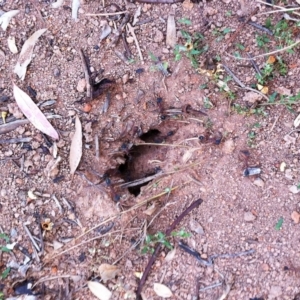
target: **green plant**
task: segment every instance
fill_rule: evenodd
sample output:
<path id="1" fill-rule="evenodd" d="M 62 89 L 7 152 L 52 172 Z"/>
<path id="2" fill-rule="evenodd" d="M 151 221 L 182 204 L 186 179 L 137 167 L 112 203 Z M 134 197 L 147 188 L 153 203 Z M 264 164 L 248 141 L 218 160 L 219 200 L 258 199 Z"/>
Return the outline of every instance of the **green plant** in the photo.
<path id="1" fill-rule="evenodd" d="M 256 35 L 256 42 L 258 47 L 261 48 L 266 48 L 266 44 L 270 42 L 270 41 L 269 37 L 265 34 L 261 35 Z"/>
<path id="2" fill-rule="evenodd" d="M 275 226 L 275 230 L 280 230 L 282 228 L 283 222 L 284 221 L 283 217 L 280 217 Z"/>
<path id="3" fill-rule="evenodd" d="M 181 30 L 181 34 L 183 38 L 185 41 L 185 45 L 177 44 L 174 49 L 175 61 L 179 61 L 182 57 L 182 53 L 184 53 L 186 57 L 190 60 L 192 65 L 194 68 L 198 68 L 199 65 L 198 60 L 199 55 L 200 55 L 208 50 L 208 46 L 203 46 L 201 49 L 202 42 L 204 38 L 200 33 L 196 33 L 193 35 L 183 30 Z"/>
<path id="4" fill-rule="evenodd" d="M 186 18 L 182 18 L 177 21 L 180 23 L 186 25 L 192 25 L 192 24 L 191 20 L 190 20 Z"/>
<path id="5" fill-rule="evenodd" d="M 151 61 L 155 64 L 150 67 L 150 71 L 158 71 L 162 72 L 165 76 L 168 76 L 169 72 L 168 69 L 169 65 L 168 62 L 162 61 L 151 52 L 149 52 L 149 56 L 151 60 Z"/>
<path id="6" fill-rule="evenodd" d="M 247 143 L 249 147 L 254 148 L 255 146 L 256 132 L 254 131 L 250 131 L 248 134 L 248 138 Z"/>
<path id="7" fill-rule="evenodd" d="M 222 30 L 218 29 L 214 29 L 212 32 L 213 35 L 217 37 L 216 40 L 218 42 L 220 42 L 224 38 L 226 34 L 230 33 L 233 30 L 230 28 L 225 28 Z"/>
<path id="8" fill-rule="evenodd" d="M 291 28 L 287 20 L 284 19 L 280 21 L 274 26 L 273 32 L 274 30 L 274 36 L 280 41 L 283 46 L 288 46 L 294 43 L 293 38 L 293 36 Z M 291 49 L 290 49 L 286 51 L 290 53 L 294 53 L 295 52 Z"/>
<path id="9" fill-rule="evenodd" d="M 204 108 L 209 109 L 213 108 L 214 106 L 208 97 L 204 96 L 206 97 L 203 97 L 203 100 Z"/>
<path id="10" fill-rule="evenodd" d="M 267 81 L 273 78 L 274 66 L 274 64 L 272 64 L 266 63 L 263 69 L 261 69 L 261 74 L 256 74 L 257 79 L 259 84 L 264 85 L 268 82 Z"/>
<path id="11" fill-rule="evenodd" d="M 298 94 L 291 96 L 283 95 L 279 95 L 279 99 L 277 102 L 276 99 L 278 98 L 278 94 L 277 93 L 273 93 L 269 98 L 269 101 L 267 102 L 261 103 L 260 106 L 277 105 L 284 105 L 290 112 L 294 112 L 293 106 L 295 105 L 299 105 L 300 101 L 300 91 Z"/>
<path id="12" fill-rule="evenodd" d="M 145 244 L 142 250 L 141 249 L 142 254 L 151 253 L 153 253 L 156 244 L 159 243 L 169 249 L 173 249 L 172 245 L 164 233 L 163 233 L 159 231 L 153 235 L 147 234 L 145 240 Z M 171 232 L 171 236 L 174 237 L 186 238 L 190 236 L 190 233 L 187 232 L 182 229 L 179 232 L 175 231 Z"/>
<path id="13" fill-rule="evenodd" d="M 5 298 L 4 297 L 4 293 L 2 292 L 0 292 L 0 300 L 4 300 Z"/>

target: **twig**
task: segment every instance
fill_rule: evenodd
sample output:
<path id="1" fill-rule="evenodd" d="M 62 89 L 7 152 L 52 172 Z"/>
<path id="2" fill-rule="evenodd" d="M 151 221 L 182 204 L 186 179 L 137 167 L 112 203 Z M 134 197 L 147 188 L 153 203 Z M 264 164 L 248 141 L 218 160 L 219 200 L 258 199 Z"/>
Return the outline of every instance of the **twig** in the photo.
<path id="1" fill-rule="evenodd" d="M 92 95 L 92 87 L 90 81 L 90 73 L 87 64 L 86 59 L 85 57 L 82 49 L 79 50 L 81 51 L 79 51 L 82 62 L 84 72 L 85 76 L 86 86 L 86 91 L 87 99 L 91 99 Z"/>
<path id="2" fill-rule="evenodd" d="M 252 88 L 248 87 L 237 78 L 233 73 L 226 65 L 222 64 L 222 65 L 226 71 L 233 79 L 242 89 L 248 90 L 259 94 L 263 97 L 269 102 L 269 98 L 266 95 L 259 91 Z"/>
<path id="3" fill-rule="evenodd" d="M 261 72 L 258 66 L 254 60 L 253 61 L 253 56 L 249 53 L 247 51 L 247 54 L 250 59 L 250 61 L 252 65 L 257 73 L 258 74 L 261 76 L 262 76 Z"/>
<path id="4" fill-rule="evenodd" d="M 258 12 L 257 16 L 262 15 L 270 14 L 280 12 L 287 12 L 291 11 L 292 13 L 296 10 L 300 10 L 300 8 L 282 8 L 282 9 L 265 12 L 259 13 Z M 300 15 L 296 13 L 294 13 L 297 15 Z"/>
<path id="5" fill-rule="evenodd" d="M 30 137 L 24 137 L 22 138 L 14 138 L 5 140 L 1 140 L 0 138 L 0 144 L 7 144 L 22 143 L 30 142 L 33 139 Z"/>
<path id="6" fill-rule="evenodd" d="M 39 246 L 38 246 L 29 230 L 25 224 L 23 222 L 23 225 L 24 229 L 31 241 L 34 246 L 37 250 L 37 251 L 41 251 L 40 250 Z"/>
<path id="7" fill-rule="evenodd" d="M 18 127 L 25 124 L 29 123 L 29 120 L 27 119 L 21 119 L 23 120 L 19 120 L 8 123 L 2 124 L 0 127 L 0 134 L 4 134 L 14 130 Z"/>
<path id="8" fill-rule="evenodd" d="M 75 245 L 64 250 L 52 256 L 47 260 L 44 263 L 44 265 L 48 263 L 49 261 L 54 259 L 55 258 L 60 256 L 76 248 L 83 245 L 95 240 L 102 238 L 110 234 L 112 234 L 117 233 L 123 231 L 121 230 L 115 230 L 117 231 L 109 232 L 100 236 L 94 237 L 92 238 Z M 129 231 L 132 229 L 126 229 Z"/>
<path id="9" fill-rule="evenodd" d="M 144 59 L 139 45 L 137 38 L 135 34 L 134 29 L 130 24 L 129 22 L 127 25 L 128 30 L 131 34 L 135 42 L 139 55 L 140 59 L 141 59 L 142 63 L 144 63 Z"/>
<path id="10" fill-rule="evenodd" d="M 63 209 L 59 201 L 55 195 L 54 193 L 52 196 L 52 198 L 55 202 L 59 209 L 61 213 L 63 213 Z"/>
<path id="11" fill-rule="evenodd" d="M 119 187 L 126 188 L 135 186 L 140 185 L 147 182 L 151 181 L 164 175 L 162 172 L 159 172 L 159 173 L 140 179 L 135 180 L 130 182 L 124 183 L 119 185 Z"/>
<path id="12" fill-rule="evenodd" d="M 271 4 L 273 3 L 269 3 L 266 5 L 270 6 L 281 9 L 281 10 L 285 11 L 285 8 L 277 5 Z M 265 4 L 267 3 L 260 0 L 257 0 L 255 1 L 263 4 Z M 298 13 L 294 13 L 294 14 L 299 15 Z"/>
<path id="13" fill-rule="evenodd" d="M 213 284 L 214 285 L 207 286 L 203 288 L 202 288 L 198 291 L 202 292 L 210 289 L 214 289 L 213 288 L 221 286 L 223 283 L 224 282 L 220 282 Z"/>
<path id="14" fill-rule="evenodd" d="M 98 160 L 100 156 L 99 145 L 99 137 L 96 133 L 94 140 L 95 140 L 95 155 Z"/>
<path id="15" fill-rule="evenodd" d="M 175 147 L 186 148 L 190 148 L 187 146 L 175 144 L 171 144 L 163 143 L 162 144 L 158 143 L 138 143 L 134 145 L 137 146 L 145 146 L 149 145 L 158 146 Z"/>
<path id="16" fill-rule="evenodd" d="M 255 56 L 250 59 L 250 58 L 239 57 L 231 55 L 231 54 L 227 53 L 225 54 L 233 58 L 243 60 L 248 60 L 255 59 L 261 57 L 272 55 L 283 51 L 288 50 L 294 47 L 300 43 L 300 40 L 297 40 L 296 42 L 291 45 L 285 47 L 274 51 L 262 54 Z"/>
<path id="17" fill-rule="evenodd" d="M 69 278 L 73 276 L 78 276 L 76 275 L 59 275 L 57 276 L 45 278 L 42 278 L 38 280 L 38 281 L 33 284 L 31 289 L 32 289 L 39 284 L 44 282 L 53 280 L 61 278 Z"/>
<path id="18" fill-rule="evenodd" d="M 185 0 L 134 0 L 133 2 L 145 3 L 156 4 L 172 4 L 182 2 Z"/>
<path id="19" fill-rule="evenodd" d="M 99 13 L 95 14 L 91 13 L 87 13 L 86 16 L 112 16 L 124 14 L 129 12 L 127 11 L 118 11 L 120 12 L 106 13 Z"/>
<path id="20" fill-rule="evenodd" d="M 159 243 L 156 248 L 147 265 L 140 281 L 137 289 L 136 298 L 139 300 L 141 299 L 141 292 L 147 278 L 152 266 L 155 261 L 158 254 L 163 244 Z M 175 228 L 182 220 L 185 216 L 189 214 L 192 210 L 198 207 L 203 201 L 202 199 L 199 199 L 194 202 L 176 218 L 167 230 L 166 233 L 166 237 L 168 237 Z"/>

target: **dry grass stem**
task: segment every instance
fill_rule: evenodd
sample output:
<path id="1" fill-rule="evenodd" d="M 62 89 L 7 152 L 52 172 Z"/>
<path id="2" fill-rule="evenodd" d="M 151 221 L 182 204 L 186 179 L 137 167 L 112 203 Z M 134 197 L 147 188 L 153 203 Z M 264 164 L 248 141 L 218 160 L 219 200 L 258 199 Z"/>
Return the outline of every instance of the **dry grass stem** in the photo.
<path id="1" fill-rule="evenodd" d="M 112 16 L 119 15 L 127 13 L 127 11 L 118 11 L 120 12 L 106 13 L 101 13 L 95 14 L 91 13 L 87 13 L 86 16 Z"/>

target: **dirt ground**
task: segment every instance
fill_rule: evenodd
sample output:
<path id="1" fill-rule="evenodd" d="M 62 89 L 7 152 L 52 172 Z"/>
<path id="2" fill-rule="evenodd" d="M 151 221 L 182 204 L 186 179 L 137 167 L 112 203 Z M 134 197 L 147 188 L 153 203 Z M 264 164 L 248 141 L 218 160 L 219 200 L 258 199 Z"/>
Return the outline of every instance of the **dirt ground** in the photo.
<path id="1" fill-rule="evenodd" d="M 111 299 L 135 299 L 140 276 L 145 270 L 151 253 L 141 254 L 144 247 L 156 248 L 145 240 L 146 234 L 164 233 L 172 223 L 191 203 L 200 198 L 204 201 L 180 222 L 175 231 L 189 233 L 189 237 L 165 237 L 175 249 L 171 258 L 167 247 L 163 247 L 156 259 L 142 290 L 142 299 L 153 300 L 162 298 L 154 291 L 154 283 L 161 283 L 173 292 L 169 299 L 239 299 L 300 299 L 300 225 L 298 132 L 294 124 L 299 108 L 299 47 L 273 54 L 272 74 L 265 78 L 264 86 L 268 87 L 269 104 L 262 96 L 238 86 L 218 64 L 225 64 L 246 86 L 257 90 L 257 76 L 250 60 L 238 60 L 234 55 L 248 58 L 247 53 L 257 56 L 289 45 L 299 39 L 299 23 L 287 20 L 288 27 L 277 35 L 269 36 L 259 29 L 239 21 L 241 15 L 264 27 L 269 16 L 273 27 L 283 19 L 283 13 L 260 14 L 277 9 L 255 1 L 210 0 L 197 3 L 147 4 L 117 0 L 119 8 L 130 13 L 129 24 L 139 8 L 141 12 L 134 29 L 143 58 L 142 62 L 135 42 L 127 27 L 122 31 L 132 54 L 131 59 L 121 59 L 115 53 L 125 53 L 122 37 L 116 45 L 112 45 L 114 33 L 125 17 L 87 15 L 114 11 L 117 6 L 106 0 L 81 2 L 76 22 L 71 15 L 71 1 L 65 1 L 59 8 L 52 8 L 52 1 L 1 0 L 0 7 L 3 11 L 20 10 L 19 14 L 12 18 L 6 31 L 0 30 L 1 51 L 0 96 L 1 115 L 7 111 L 6 122 L 25 118 L 13 97 L 13 82 L 30 96 L 36 104 L 51 103 L 40 107 L 42 113 L 59 115 L 49 120 L 60 136 L 56 142 L 28 123 L 0 135 L 0 164 L 2 177 L 0 186 L 1 259 L 0 263 L 2 299 L 23 299 L 18 294 L 34 293 L 33 299 L 96 299 L 87 286 L 88 281 L 100 282 L 112 292 Z M 177 45 L 185 45 L 189 37 L 201 32 L 201 43 L 197 47 L 207 50 L 195 57 L 200 66 L 193 67 L 187 50 L 177 61 L 171 46 L 166 45 L 168 15 L 175 15 Z M 40 28 L 48 28 L 36 43 L 24 82 L 12 73 L 20 55 L 9 50 L 7 40 L 13 36 L 19 51 L 30 35 Z M 70 175 L 69 156 L 76 115 L 81 120 L 83 131 L 83 155 L 74 176 Z M 85 55 L 92 78 L 110 80 L 103 93 L 91 101 L 86 101 L 86 84 L 80 49 Z M 178 245 L 181 239 L 207 262 L 212 255 L 230 254 L 216 259 L 208 267 Z M 106 281 L 101 281 L 99 266 L 105 263 L 117 266 L 117 275 Z M 260 70 L 266 70 L 267 55 L 255 59 Z M 141 187 L 123 185 L 151 176 Z M 299 5 L 297 1 L 273 1 L 278 6 Z M 259 174 L 245 176 L 248 167 L 255 167 Z M 104 27 L 113 29 L 111 34 L 100 40 Z M 25 282 L 34 284 L 33 290 L 24 290 Z M 51 169 L 51 164 L 60 156 L 57 168 Z M 228 90 L 218 85 L 218 81 L 228 84 Z M 12 244 L 13 251 L 2 249 Z M 96 138 L 99 142 L 99 152 L 95 142 Z M 246 251 L 243 255 L 234 255 Z"/>

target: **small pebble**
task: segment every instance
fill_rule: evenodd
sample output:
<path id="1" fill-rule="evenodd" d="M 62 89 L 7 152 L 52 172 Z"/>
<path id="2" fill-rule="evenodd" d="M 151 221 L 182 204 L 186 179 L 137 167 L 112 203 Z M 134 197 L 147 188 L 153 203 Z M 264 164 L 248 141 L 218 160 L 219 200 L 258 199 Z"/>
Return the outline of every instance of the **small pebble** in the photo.
<path id="1" fill-rule="evenodd" d="M 78 81 L 77 88 L 76 88 L 78 92 L 84 92 L 86 87 L 86 83 L 85 79 L 81 79 Z"/>
<path id="2" fill-rule="evenodd" d="M 291 215 L 291 217 L 295 224 L 298 224 L 300 221 L 300 215 L 297 211 L 293 211 Z"/>
<path id="3" fill-rule="evenodd" d="M 258 178 L 255 179 L 253 183 L 255 183 L 253 184 L 260 187 L 264 187 L 264 181 L 262 179 L 258 177 Z"/>
<path id="4" fill-rule="evenodd" d="M 255 220 L 256 218 L 257 217 L 250 212 L 245 212 L 244 215 L 244 220 L 247 222 L 251 222 Z"/>
<path id="5" fill-rule="evenodd" d="M 56 67 L 53 71 L 54 78 L 55 77 L 59 77 L 60 75 L 61 74 L 59 69 L 57 68 Z"/>

